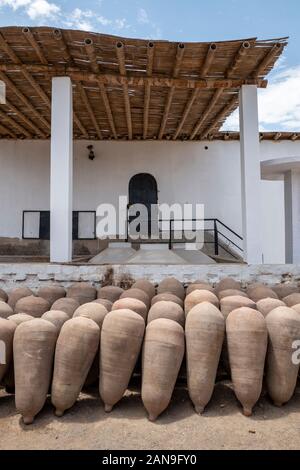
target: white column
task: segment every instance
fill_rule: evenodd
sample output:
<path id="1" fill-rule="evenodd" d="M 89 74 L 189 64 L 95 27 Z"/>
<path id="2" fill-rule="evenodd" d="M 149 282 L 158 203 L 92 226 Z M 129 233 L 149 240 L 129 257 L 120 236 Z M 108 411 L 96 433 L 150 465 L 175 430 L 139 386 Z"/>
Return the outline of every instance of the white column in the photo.
<path id="1" fill-rule="evenodd" d="M 284 185 L 285 207 L 285 241 L 286 263 L 300 264 L 300 171 L 290 170 L 284 174 Z"/>
<path id="2" fill-rule="evenodd" d="M 69 77 L 56 77 L 52 79 L 51 133 L 51 165 L 50 188 L 50 262 L 68 262 L 72 260 L 72 222 L 73 152 L 73 137 L 72 84 Z"/>
<path id="3" fill-rule="evenodd" d="M 249 264 L 259 264 L 263 263 L 262 248 L 261 223 L 260 210 L 260 190 L 260 166 L 259 143 L 258 113 L 257 98 L 257 87 L 253 85 L 243 85 L 240 91 L 240 139 L 241 161 L 241 185 L 242 207 L 242 218 L 244 245 L 244 260 Z"/>

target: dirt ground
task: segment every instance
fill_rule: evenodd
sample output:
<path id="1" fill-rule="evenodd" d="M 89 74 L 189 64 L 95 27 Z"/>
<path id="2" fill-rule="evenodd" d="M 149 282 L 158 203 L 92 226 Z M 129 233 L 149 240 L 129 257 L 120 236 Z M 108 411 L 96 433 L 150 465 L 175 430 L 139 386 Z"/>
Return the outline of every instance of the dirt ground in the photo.
<path id="1" fill-rule="evenodd" d="M 282 408 L 274 407 L 265 393 L 256 406 L 252 417 L 247 418 L 242 415 L 240 406 L 235 398 L 229 382 L 224 381 L 217 383 L 212 400 L 202 416 L 197 415 L 193 409 L 185 387 L 178 385 L 175 390 L 171 404 L 164 414 L 154 423 L 149 422 L 142 404 L 138 388 L 133 386 L 127 391 L 126 395 L 110 415 L 105 413 L 96 389 L 92 389 L 89 393 L 82 393 L 79 400 L 74 407 L 61 418 L 55 417 L 49 398 L 46 405 L 33 424 L 28 426 L 23 425 L 15 409 L 13 395 L 7 395 L 4 390 L 0 390 L 0 449 L 89 449 L 93 450 L 138 449 L 164 450 L 197 449 L 300 449 L 300 387 L 298 386 L 292 400 Z"/>

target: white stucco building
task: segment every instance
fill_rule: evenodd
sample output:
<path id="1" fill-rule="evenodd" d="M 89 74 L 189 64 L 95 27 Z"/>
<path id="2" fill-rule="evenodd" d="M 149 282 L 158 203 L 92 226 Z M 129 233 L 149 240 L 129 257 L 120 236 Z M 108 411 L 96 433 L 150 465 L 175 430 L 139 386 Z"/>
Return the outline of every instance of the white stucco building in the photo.
<path id="1" fill-rule="evenodd" d="M 300 250 L 298 243 L 300 213 L 298 202 L 300 195 L 300 177 L 297 163 L 300 158 L 300 139 L 297 133 L 258 135 L 257 86 L 267 86 L 264 78 L 284 48 L 285 40 L 259 42 L 255 40 L 196 45 L 127 40 L 80 32 L 60 31 L 49 28 L 1 28 L 0 80 L 6 84 L 6 103 L 1 105 L 0 180 L 1 217 L 0 222 L 0 252 L 1 256 L 17 254 L 49 255 L 52 262 L 70 262 L 72 258 L 72 238 L 78 239 L 73 246 L 77 254 L 96 254 L 104 245 L 95 239 L 95 212 L 99 204 L 108 203 L 118 207 L 118 196 L 130 196 L 130 188 L 137 174 L 152 180 L 158 203 L 204 204 L 204 218 L 222 221 L 229 229 L 220 230 L 219 241 L 250 264 L 276 264 L 300 262 Z M 225 119 L 239 104 L 240 110 L 240 136 L 218 132 Z M 144 186 L 136 186 L 134 190 L 137 203 Z M 28 45 L 27 56 L 22 57 L 21 41 Z M 239 242 L 243 251 L 230 242 Z M 200 77 L 194 74 L 198 66 Z"/>

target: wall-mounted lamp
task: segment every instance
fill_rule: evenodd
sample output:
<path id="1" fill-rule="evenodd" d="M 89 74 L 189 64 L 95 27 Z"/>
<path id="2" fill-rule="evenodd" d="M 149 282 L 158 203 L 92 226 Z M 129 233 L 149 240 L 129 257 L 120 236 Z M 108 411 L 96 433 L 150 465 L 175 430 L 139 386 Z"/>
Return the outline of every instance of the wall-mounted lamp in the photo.
<path id="1" fill-rule="evenodd" d="M 88 157 L 90 160 L 94 160 L 95 158 L 94 148 L 93 145 L 88 145 L 87 148 L 89 151 Z"/>

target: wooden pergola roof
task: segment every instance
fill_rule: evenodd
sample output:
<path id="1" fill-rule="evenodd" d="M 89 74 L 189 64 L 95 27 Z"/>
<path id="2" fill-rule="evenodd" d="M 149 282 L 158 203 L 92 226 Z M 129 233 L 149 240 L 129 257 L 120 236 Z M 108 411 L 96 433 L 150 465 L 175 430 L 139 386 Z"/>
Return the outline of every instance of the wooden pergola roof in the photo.
<path id="1" fill-rule="evenodd" d="M 74 87 L 74 139 L 133 139 L 202 140 L 217 133 L 225 120 L 238 105 L 238 91 L 243 84 L 255 84 L 259 87 L 267 87 L 265 77 L 271 70 L 287 43 L 287 38 L 259 41 L 255 38 L 243 40 L 209 43 L 179 43 L 163 41 L 151 41 L 123 38 L 74 30 L 60 30 L 47 27 L 28 28 L 16 27 L 2 27 L 0 31 L 0 79 L 6 84 L 7 100 L 5 105 L 0 105 L 0 138 L 48 138 L 51 131 L 50 121 L 51 111 L 51 77 L 56 76 L 70 76 Z"/>

